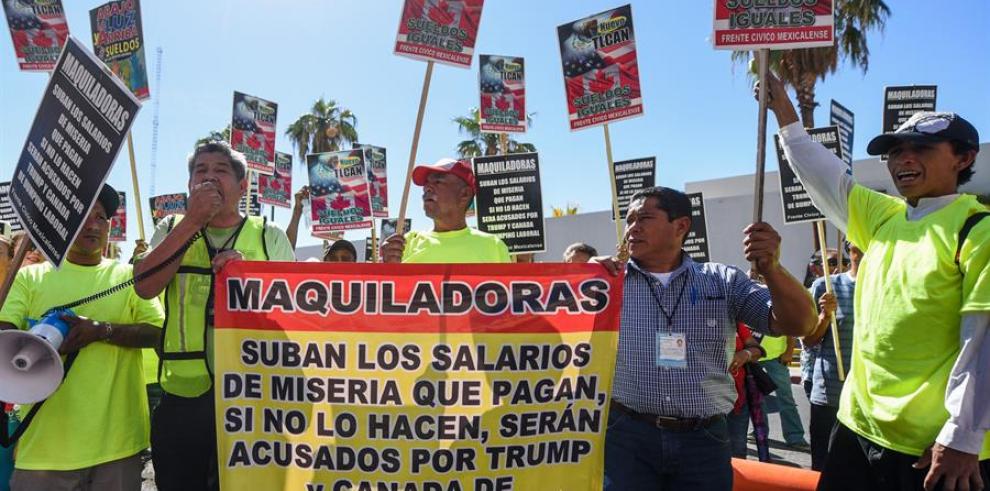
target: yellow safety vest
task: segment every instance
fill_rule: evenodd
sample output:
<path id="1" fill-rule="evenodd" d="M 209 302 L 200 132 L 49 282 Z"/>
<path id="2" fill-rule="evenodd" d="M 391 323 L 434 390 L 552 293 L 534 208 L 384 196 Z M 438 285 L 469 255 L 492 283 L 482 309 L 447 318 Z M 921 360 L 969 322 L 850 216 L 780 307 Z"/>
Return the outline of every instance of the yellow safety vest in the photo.
<path id="1" fill-rule="evenodd" d="M 214 284 L 214 275 L 212 269 L 212 256 L 206 238 L 201 235 L 184 254 L 178 271 L 165 290 L 164 303 L 166 316 L 161 338 L 159 370 L 159 383 L 165 392 L 184 397 L 197 397 L 207 392 L 213 385 L 213 375 L 208 363 L 207 351 L 207 333 L 213 326 L 212 312 Z M 252 216 L 244 220 L 235 234 L 233 248 L 241 253 L 245 260 L 266 261 L 268 257 L 264 235 L 266 223 L 265 218 Z M 176 214 L 170 224 L 170 229 L 183 218 Z"/>

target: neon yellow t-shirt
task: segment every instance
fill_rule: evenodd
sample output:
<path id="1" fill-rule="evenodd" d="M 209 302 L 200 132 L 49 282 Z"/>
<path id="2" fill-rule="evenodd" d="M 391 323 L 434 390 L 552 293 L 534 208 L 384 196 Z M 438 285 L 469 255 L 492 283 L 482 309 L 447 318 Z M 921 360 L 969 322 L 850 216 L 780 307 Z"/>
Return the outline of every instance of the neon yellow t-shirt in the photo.
<path id="1" fill-rule="evenodd" d="M 949 416 L 944 401 L 949 375 L 960 351 L 960 325 L 962 312 L 990 312 L 990 222 L 986 221 L 972 230 L 962 250 L 960 261 L 965 277 L 960 273 L 954 262 L 959 232 L 968 216 L 987 209 L 972 196 L 964 194 L 943 208 L 915 221 L 907 221 L 905 201 L 856 185 L 850 194 L 848 238 L 865 253 L 858 274 L 855 296 L 856 325 L 850 373 L 843 389 L 838 418 L 856 433 L 878 444 L 902 453 L 920 456 L 934 441 Z M 980 455 L 982 460 L 990 457 L 990 438 L 988 434 Z"/>
<path id="2" fill-rule="evenodd" d="M 781 356 L 787 349 L 787 345 L 788 341 L 786 336 L 780 336 L 776 337 L 772 336 L 764 336 L 760 341 L 761 346 L 766 352 L 766 356 L 759 361 L 775 360 Z"/>
<path id="3" fill-rule="evenodd" d="M 512 263 L 507 247 L 501 239 L 494 235 L 479 231 L 470 227 L 459 230 L 447 232 L 417 231 L 407 233 L 405 237 L 406 241 L 402 261 L 404 263 Z"/>
<path id="4" fill-rule="evenodd" d="M 46 401 L 17 445 L 16 468 L 28 470 L 76 470 L 131 456 L 148 447 L 150 427 L 141 350 L 116 346 L 101 341 L 92 343 L 80 351 L 64 382 Z M 82 266 L 66 262 L 56 271 L 50 262 L 21 268 L 0 314 L 0 320 L 27 329 L 27 319 L 37 320 L 50 308 L 68 303 L 126 281 L 133 276 L 131 266 L 105 259 L 98 266 Z M 161 327 L 164 319 L 163 309 L 157 300 L 142 300 L 131 288 L 73 309 L 76 315 L 114 324 L 146 323 Z"/>

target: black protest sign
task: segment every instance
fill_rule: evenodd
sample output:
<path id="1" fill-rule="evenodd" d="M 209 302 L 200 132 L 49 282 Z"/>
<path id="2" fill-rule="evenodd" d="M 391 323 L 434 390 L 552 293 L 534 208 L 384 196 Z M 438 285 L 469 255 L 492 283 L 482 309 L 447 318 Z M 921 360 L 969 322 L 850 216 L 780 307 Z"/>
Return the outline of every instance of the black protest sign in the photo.
<path id="1" fill-rule="evenodd" d="M 17 216 L 14 212 L 9 200 L 10 182 L 2 182 L 0 185 L 0 219 L 10 224 L 12 231 L 18 231 L 23 229 Z"/>
<path id="2" fill-rule="evenodd" d="M 381 238 L 388 238 L 396 233 L 398 220 L 397 218 L 390 218 L 381 220 Z M 411 230 L 411 218 L 404 218 L 404 232 L 407 232 Z"/>
<path id="3" fill-rule="evenodd" d="M 76 39 L 69 37 L 43 95 L 39 108 L 17 163 L 10 191 L 10 202 L 20 221 L 42 253 L 57 266 L 61 265 L 65 255 L 98 195 L 140 106 L 131 91 Z"/>
<path id="4" fill-rule="evenodd" d="M 648 157 L 648 158 L 620 161 L 614 163 L 614 170 L 619 208 L 619 218 L 625 218 L 631 197 L 638 191 L 655 186 L 656 174 L 656 157 Z"/>
<path id="5" fill-rule="evenodd" d="M 785 224 L 801 223 L 825 219 L 824 215 L 816 208 L 803 185 L 799 180 L 790 165 L 780 143 L 780 137 L 775 135 L 775 141 L 779 166 L 780 190 Z M 839 129 L 835 126 L 817 128 L 808 130 L 809 135 L 813 141 L 820 143 L 841 159 L 842 155 Z"/>
<path id="6" fill-rule="evenodd" d="M 479 230 L 499 236 L 506 244 L 510 253 L 541 252 L 545 251 L 545 237 L 538 157 L 538 153 L 524 153 L 499 156 L 473 158 L 473 165 L 477 183 L 476 199 Z"/>
<path id="7" fill-rule="evenodd" d="M 259 201 L 259 172 L 249 171 L 250 180 L 248 188 L 244 195 L 240 199 L 238 207 L 239 212 L 243 215 L 256 216 L 260 216 L 261 212 L 261 205 Z"/>
<path id="8" fill-rule="evenodd" d="M 682 249 L 696 262 L 710 262 L 707 228 L 707 224 L 704 204 L 703 193 L 688 193 L 687 195 L 691 203 L 691 226 L 683 244 Z"/>
<path id="9" fill-rule="evenodd" d="M 852 153 L 854 137 L 854 113 L 836 101 L 832 99 L 830 114 L 830 125 L 838 127 L 840 136 L 840 142 L 842 149 L 842 157 L 851 170 L 852 162 Z"/>
<path id="10" fill-rule="evenodd" d="M 922 111 L 936 111 L 937 86 L 933 85 L 911 86 L 886 87 L 884 94 L 883 122 L 882 133 L 892 133 L 915 113 Z"/>

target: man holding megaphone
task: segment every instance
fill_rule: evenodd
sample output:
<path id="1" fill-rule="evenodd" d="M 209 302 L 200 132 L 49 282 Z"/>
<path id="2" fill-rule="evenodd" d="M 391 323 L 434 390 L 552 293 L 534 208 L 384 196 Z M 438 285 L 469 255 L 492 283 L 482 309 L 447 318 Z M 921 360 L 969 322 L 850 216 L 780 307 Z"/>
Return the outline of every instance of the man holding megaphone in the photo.
<path id="1" fill-rule="evenodd" d="M 85 303 L 70 310 L 52 311 L 53 307 L 65 305 L 132 279 L 132 267 L 101 257 L 109 237 L 110 219 L 120 203 L 116 190 L 105 184 L 73 243 L 60 270 L 48 262 L 20 269 L 0 314 L 0 330 L 31 330 L 31 335 L 0 331 L 0 401 L 42 404 L 17 442 L 15 469 L 11 482 L 11 490 L 124 490 L 141 489 L 141 463 L 138 453 L 149 446 L 149 420 L 140 348 L 158 346 L 164 313 L 159 301 L 138 298 L 132 287 Z M 62 362 L 55 350 L 74 359 L 63 374 Z M 29 414 L 32 406 L 23 406 L 21 414 Z"/>

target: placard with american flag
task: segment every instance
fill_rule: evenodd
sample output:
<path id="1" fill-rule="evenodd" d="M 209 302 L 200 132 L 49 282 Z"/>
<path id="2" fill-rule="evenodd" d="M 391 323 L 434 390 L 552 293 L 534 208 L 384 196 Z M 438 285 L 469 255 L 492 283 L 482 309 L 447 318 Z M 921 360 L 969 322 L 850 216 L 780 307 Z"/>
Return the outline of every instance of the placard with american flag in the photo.
<path id="1" fill-rule="evenodd" d="M 277 104 L 268 100 L 234 91 L 230 139 L 231 148 L 245 154 L 249 169 L 268 175 L 273 175 L 275 171 L 275 148 L 277 113 Z"/>
<path id="2" fill-rule="evenodd" d="M 20 69 L 26 71 L 49 71 L 53 70 L 69 35 L 69 30 L 61 0 L 3 0 L 3 7 L 13 42 L 15 52 Z"/>
<path id="3" fill-rule="evenodd" d="M 507 132 L 524 133 L 526 129 L 525 80 L 524 61 L 522 57 L 499 56 L 480 54 L 479 58 L 480 112 L 479 111 L 481 132 L 509 133 Z"/>
<path id="4" fill-rule="evenodd" d="M 797 6 L 792 5 L 799 2 L 758 2 L 735 0 L 716 0 L 714 12 L 714 31 L 712 37 L 715 49 L 742 50 L 771 49 L 779 50 L 831 46 L 835 43 L 834 30 L 834 0 L 805 0 Z"/>
<path id="5" fill-rule="evenodd" d="M 398 55 L 437 62 L 464 68 L 470 67 L 482 12 L 483 0 L 405 0 L 401 17 L 394 52 Z"/>
<path id="6" fill-rule="evenodd" d="M 370 228 L 373 224 L 368 184 L 362 148 L 332 152 L 327 152 L 307 155 L 307 165 L 309 177 L 311 208 L 312 230 L 314 234 L 336 231 Z"/>
<path id="7" fill-rule="evenodd" d="M 276 157 L 275 174 L 271 176 L 261 174 L 258 178 L 259 186 L 258 201 L 263 204 L 291 208 L 292 192 L 292 164 L 293 160 L 291 154 L 280 152 L 276 152 Z"/>
<path id="8" fill-rule="evenodd" d="M 575 130 L 641 115 L 644 111 L 640 84 L 631 5 L 626 5 L 558 26 L 557 30 L 562 62 L 570 128 Z"/>

